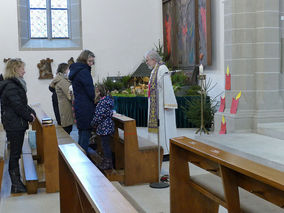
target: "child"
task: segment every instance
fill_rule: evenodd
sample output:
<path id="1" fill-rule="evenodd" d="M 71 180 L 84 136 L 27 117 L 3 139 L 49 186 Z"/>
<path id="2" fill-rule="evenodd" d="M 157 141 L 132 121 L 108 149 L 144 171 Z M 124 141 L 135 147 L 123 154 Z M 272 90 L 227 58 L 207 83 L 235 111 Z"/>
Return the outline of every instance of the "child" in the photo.
<path id="1" fill-rule="evenodd" d="M 112 159 L 112 154 L 110 142 L 111 142 L 111 136 L 114 132 L 114 123 L 112 119 L 113 112 L 112 110 L 114 107 L 114 103 L 113 99 L 109 96 L 107 91 L 104 85 L 97 85 L 97 92 L 99 93 L 100 99 L 96 107 L 95 114 L 91 124 L 96 130 L 96 134 L 101 137 L 101 144 L 103 152 L 104 158 L 103 156 L 103 161 L 97 166 L 102 170 L 108 170 L 113 168 Z"/>

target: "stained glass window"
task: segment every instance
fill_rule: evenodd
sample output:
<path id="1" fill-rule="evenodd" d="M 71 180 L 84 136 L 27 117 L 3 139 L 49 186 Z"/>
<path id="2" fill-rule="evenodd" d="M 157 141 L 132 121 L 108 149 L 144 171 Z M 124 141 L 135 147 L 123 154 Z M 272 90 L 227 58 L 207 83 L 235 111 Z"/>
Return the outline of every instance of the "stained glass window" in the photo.
<path id="1" fill-rule="evenodd" d="M 46 8 L 46 0 L 31 0 L 29 1 L 30 3 L 30 8 Z"/>
<path id="2" fill-rule="evenodd" d="M 65 0 L 51 0 L 51 8 L 67 8 L 67 1 Z"/>
<path id="3" fill-rule="evenodd" d="M 30 0 L 30 34 L 31 38 L 46 38 L 50 39 L 55 38 L 69 38 L 68 15 L 68 0 Z"/>
<path id="4" fill-rule="evenodd" d="M 68 37 L 68 17 L 67 10 L 52 10 L 51 16 L 52 18 L 52 37 L 55 38 L 61 38 Z"/>
<path id="5" fill-rule="evenodd" d="M 47 25 L 46 10 L 31 10 L 30 13 L 30 20 L 31 24 L 30 28 L 31 32 L 31 37 L 34 38 L 47 38 Z"/>

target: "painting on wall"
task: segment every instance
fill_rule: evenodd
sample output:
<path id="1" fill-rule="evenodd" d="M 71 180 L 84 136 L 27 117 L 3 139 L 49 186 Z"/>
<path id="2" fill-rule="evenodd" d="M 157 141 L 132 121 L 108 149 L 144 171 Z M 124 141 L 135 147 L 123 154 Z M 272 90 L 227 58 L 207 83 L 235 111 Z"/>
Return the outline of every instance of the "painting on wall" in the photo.
<path id="1" fill-rule="evenodd" d="M 163 26 L 164 32 L 163 30 L 164 38 L 164 51 L 165 53 L 168 57 L 169 58 L 171 57 L 173 36 L 172 31 L 173 24 L 172 22 L 174 14 L 173 13 L 173 1 L 167 1 L 167 3 L 164 3 L 163 10 Z"/>
<path id="2" fill-rule="evenodd" d="M 195 28 L 195 4 L 194 0 L 179 0 L 181 1 L 177 1 L 176 5 L 177 31 L 176 30 L 177 36 L 176 40 L 177 50 L 177 60 L 178 64 L 183 66 L 187 66 L 195 64 L 196 59 L 195 56 L 196 49 L 195 45 L 196 41 L 195 35 L 196 37 Z"/>
<path id="3" fill-rule="evenodd" d="M 163 2 L 163 14 L 164 36 L 164 50 L 169 59 L 170 63 L 173 67 L 184 68 L 195 64 L 196 53 L 195 22 L 195 0 L 168 0 Z"/>
<path id="4" fill-rule="evenodd" d="M 170 64 L 177 68 L 185 68 L 192 67 L 200 63 L 200 53 L 203 57 L 201 63 L 205 65 L 211 65 L 211 39 L 210 16 L 210 0 L 163 0 L 163 17 L 164 39 L 164 49 L 165 53 L 168 57 Z"/>
<path id="5" fill-rule="evenodd" d="M 211 51 L 211 35 L 210 37 L 211 31 L 210 19 L 211 15 L 210 5 L 210 0 L 199 0 L 198 3 L 198 12 L 199 40 L 198 44 L 199 48 L 199 55 L 202 56 L 201 59 L 200 63 L 206 65 L 210 65 L 212 64 Z"/>
<path id="6" fill-rule="evenodd" d="M 45 59 L 40 60 L 40 61 L 37 65 L 37 66 L 39 70 L 39 79 L 52 79 L 53 77 L 52 71 L 51 64 L 53 61 L 53 59 L 47 58 Z"/>
<path id="7" fill-rule="evenodd" d="M 70 67 L 71 64 L 75 63 L 74 58 L 72 56 L 67 62 L 67 63 Z"/>

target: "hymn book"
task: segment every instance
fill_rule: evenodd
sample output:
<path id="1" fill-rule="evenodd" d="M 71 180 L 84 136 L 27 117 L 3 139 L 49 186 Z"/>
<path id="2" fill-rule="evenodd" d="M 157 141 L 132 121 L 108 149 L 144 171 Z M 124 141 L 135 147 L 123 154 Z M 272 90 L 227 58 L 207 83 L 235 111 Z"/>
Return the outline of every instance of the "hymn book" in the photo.
<path id="1" fill-rule="evenodd" d="M 53 124 L 53 119 L 49 117 L 46 117 L 42 118 L 42 124 Z"/>

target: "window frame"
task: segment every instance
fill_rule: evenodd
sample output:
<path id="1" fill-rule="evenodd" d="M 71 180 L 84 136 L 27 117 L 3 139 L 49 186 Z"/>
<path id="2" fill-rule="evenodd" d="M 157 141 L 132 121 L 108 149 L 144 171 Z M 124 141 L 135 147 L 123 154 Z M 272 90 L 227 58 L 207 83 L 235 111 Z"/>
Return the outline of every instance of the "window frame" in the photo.
<path id="1" fill-rule="evenodd" d="M 70 25 L 71 27 L 70 20 L 70 2 L 69 0 L 65 0 L 67 1 L 67 7 L 65 8 L 52 8 L 51 5 L 51 0 L 46 0 L 46 7 L 44 8 L 36 8 L 38 7 L 32 8 L 30 6 L 30 1 L 26 1 L 28 2 L 28 11 L 29 31 L 29 35 L 30 39 L 46 39 L 50 40 L 55 39 L 69 39 L 70 37 Z M 32 37 L 31 34 L 31 23 L 30 14 L 31 10 L 45 10 L 46 12 L 46 23 L 47 33 L 47 37 Z M 67 11 L 67 20 L 68 36 L 66 37 L 52 37 L 52 15 L 51 15 L 53 10 L 58 10 Z"/>
<path id="2" fill-rule="evenodd" d="M 68 28 L 69 38 L 58 38 L 58 37 L 47 39 L 49 38 L 31 38 L 30 27 L 30 19 L 29 0 L 17 0 L 18 16 L 18 31 L 19 49 L 20 51 L 47 50 L 82 50 L 82 23 L 81 4 L 81 0 L 67 0 L 68 18 Z"/>

